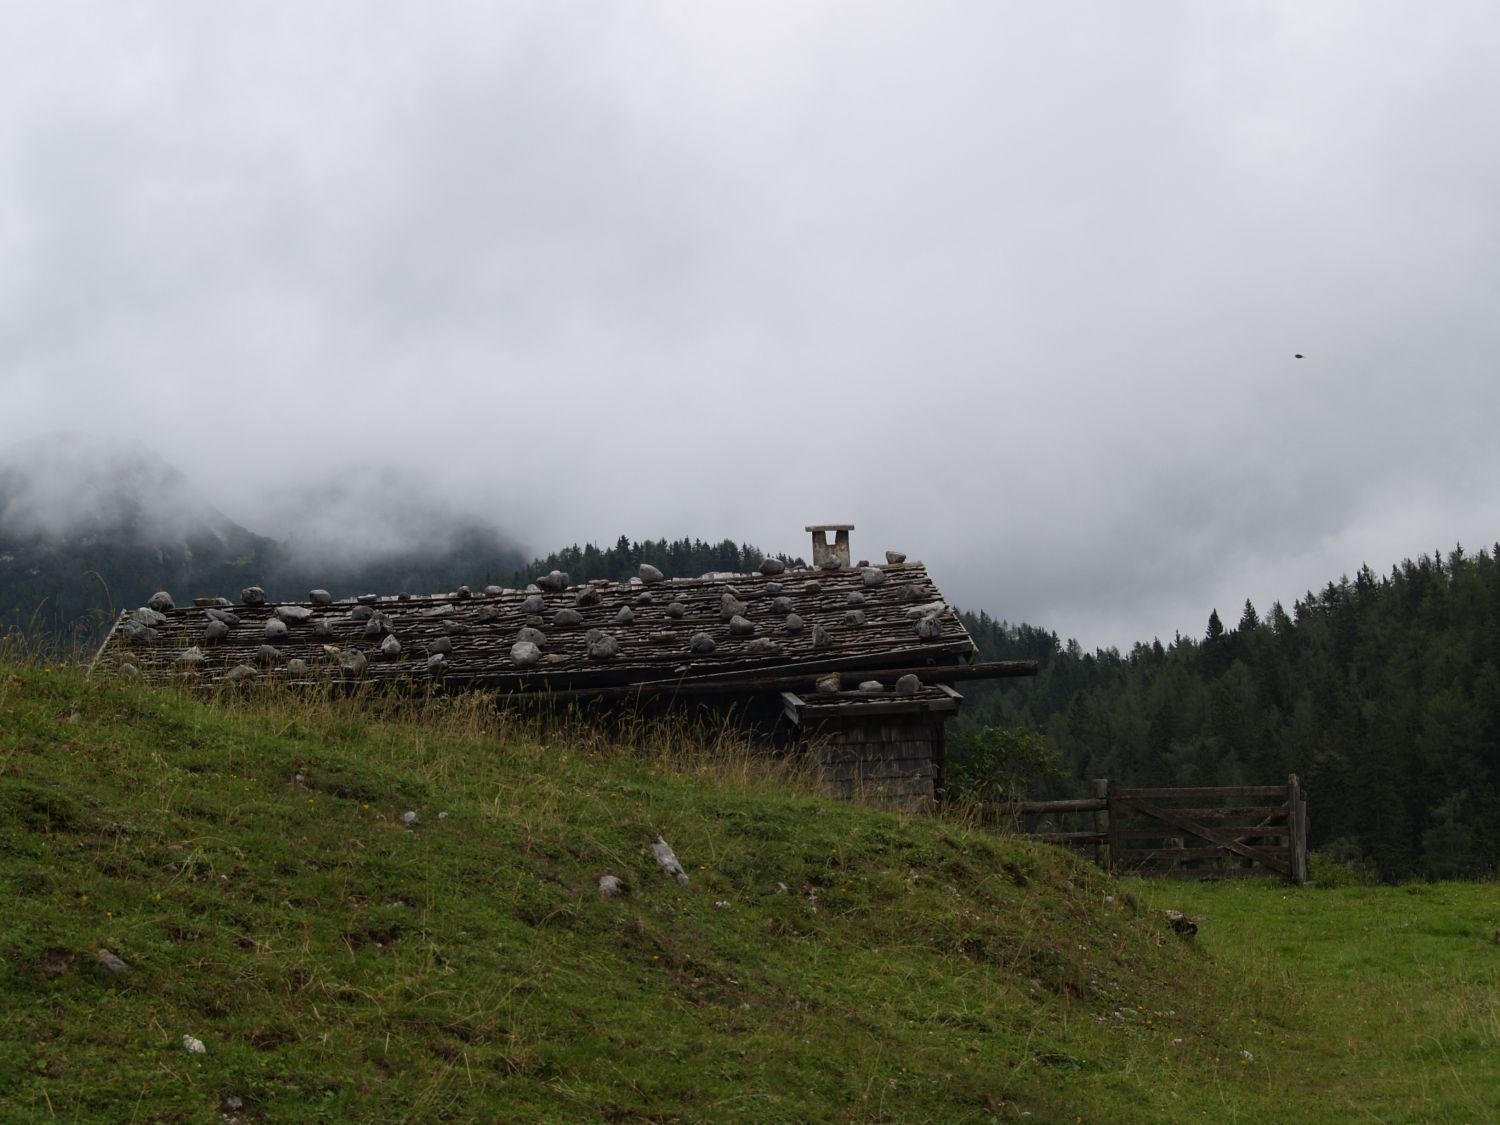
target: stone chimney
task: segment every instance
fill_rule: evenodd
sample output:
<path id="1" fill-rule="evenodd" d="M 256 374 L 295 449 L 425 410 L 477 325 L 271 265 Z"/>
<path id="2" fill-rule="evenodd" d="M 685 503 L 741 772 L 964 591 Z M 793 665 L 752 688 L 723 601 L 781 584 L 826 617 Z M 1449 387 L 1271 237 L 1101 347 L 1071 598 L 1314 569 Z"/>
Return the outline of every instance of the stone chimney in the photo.
<path id="1" fill-rule="evenodd" d="M 812 563 L 814 567 L 822 567 L 829 559 L 837 559 L 842 567 L 849 567 L 851 563 L 849 540 L 849 532 L 854 529 L 854 525 L 846 524 L 830 524 L 828 525 L 808 525 L 805 530 L 812 533 Z M 827 537 L 827 532 L 835 532 L 834 542 L 830 544 Z"/>

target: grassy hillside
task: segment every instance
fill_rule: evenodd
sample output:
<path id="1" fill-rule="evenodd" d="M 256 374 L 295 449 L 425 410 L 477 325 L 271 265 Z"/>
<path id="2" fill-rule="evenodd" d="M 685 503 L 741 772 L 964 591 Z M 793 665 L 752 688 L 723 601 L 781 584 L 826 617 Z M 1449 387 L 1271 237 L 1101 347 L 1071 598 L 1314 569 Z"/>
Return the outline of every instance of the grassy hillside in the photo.
<path id="1" fill-rule="evenodd" d="M 0 1118 L 9 1121 L 1118 1121 L 1331 1120 L 1358 1103 L 1309 1072 L 1306 1022 L 1288 1001 L 1300 984 L 1274 972 L 1245 973 L 1213 943 L 1187 945 L 1162 924 L 1158 908 L 1181 888 L 1150 888 L 1154 905 L 1066 854 L 944 820 L 897 816 L 817 798 L 789 768 L 761 767 L 731 744 L 634 732 L 630 738 L 541 730 L 473 699 L 420 711 L 373 699 L 308 701 L 255 695 L 212 702 L 14 660 L 0 666 L 0 988 Z M 648 850 L 658 831 L 674 846 L 692 880 L 685 888 L 662 876 Z M 606 901 L 595 888 L 606 872 L 628 883 L 629 896 Z M 1483 978 L 1469 1003 L 1494 1005 L 1494 961 Z M 103 949 L 126 963 L 118 974 L 97 963 Z M 1466 1089 L 1486 1089 L 1470 1059 Z M 1320 891 L 1287 892 L 1289 902 L 1313 902 Z"/>

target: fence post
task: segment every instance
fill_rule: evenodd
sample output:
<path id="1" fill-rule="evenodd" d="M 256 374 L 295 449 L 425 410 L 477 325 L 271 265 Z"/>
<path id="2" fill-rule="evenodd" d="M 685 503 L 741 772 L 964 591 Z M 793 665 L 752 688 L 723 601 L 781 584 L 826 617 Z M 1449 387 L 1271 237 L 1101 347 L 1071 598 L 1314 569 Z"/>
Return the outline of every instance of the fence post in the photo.
<path id="1" fill-rule="evenodd" d="M 1304 804 L 1298 775 L 1292 774 L 1288 777 L 1287 793 L 1288 865 L 1292 882 L 1300 884 L 1306 881 L 1306 846 L 1304 834 L 1303 813 Z"/>
<path id="2" fill-rule="evenodd" d="M 1106 838 L 1095 843 L 1094 854 L 1096 865 L 1105 870 L 1111 870 L 1111 855 L 1108 842 L 1110 816 L 1108 808 L 1093 812 L 1093 830 Z M 1092 797 L 1108 801 L 1110 788 L 1110 780 L 1101 778 L 1092 780 Z"/>
<path id="3" fill-rule="evenodd" d="M 1306 794 L 1302 791 L 1299 782 L 1298 830 L 1299 851 L 1298 855 L 1297 876 L 1299 883 L 1305 883 L 1308 877 L 1307 866 L 1307 841 L 1308 833 L 1307 800 Z"/>
<path id="4" fill-rule="evenodd" d="M 1121 844 L 1122 840 L 1120 818 L 1117 814 L 1116 784 L 1113 778 L 1105 781 L 1104 795 L 1108 803 L 1106 815 L 1107 847 L 1107 869 L 1112 873 L 1117 873 L 1122 853 Z"/>

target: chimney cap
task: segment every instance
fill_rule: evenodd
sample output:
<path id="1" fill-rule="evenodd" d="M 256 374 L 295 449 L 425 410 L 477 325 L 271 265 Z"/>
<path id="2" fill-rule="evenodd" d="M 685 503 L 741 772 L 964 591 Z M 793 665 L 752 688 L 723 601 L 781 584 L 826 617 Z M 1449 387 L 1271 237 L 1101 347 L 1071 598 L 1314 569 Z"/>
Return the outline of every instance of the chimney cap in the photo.
<path id="1" fill-rule="evenodd" d="M 854 524 L 824 524 L 822 525 L 807 525 L 804 530 L 810 532 L 833 531 L 848 531 L 856 529 Z"/>

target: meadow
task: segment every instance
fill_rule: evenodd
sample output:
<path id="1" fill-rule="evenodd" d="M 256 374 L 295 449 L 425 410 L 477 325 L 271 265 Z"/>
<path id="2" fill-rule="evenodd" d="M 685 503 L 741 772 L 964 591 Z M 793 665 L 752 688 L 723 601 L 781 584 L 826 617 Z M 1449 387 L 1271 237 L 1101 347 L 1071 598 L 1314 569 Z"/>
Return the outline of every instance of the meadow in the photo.
<path id="1" fill-rule="evenodd" d="M 767 761 L 722 732 L 641 726 L 605 729 L 574 716 L 523 717 L 481 696 L 432 701 L 251 692 L 216 697 L 85 676 L 73 665 L 16 656 L 0 670 L 0 1119 L 8 1121 L 624 1121 L 1161 1122 L 1494 1121 L 1500 1103 L 1500 898 L 1492 885 L 1290 887 L 1269 881 L 1214 885 L 1114 880 L 1067 852 L 991 832 L 959 816 L 904 816 L 820 798 L 793 761 Z M 689 885 L 663 877 L 649 848 L 660 834 L 684 861 Z M 1169 906 L 1202 918 L 1198 937 L 1184 941 L 1163 919 Z M 611 873 L 629 892 L 602 898 L 597 883 Z"/>

